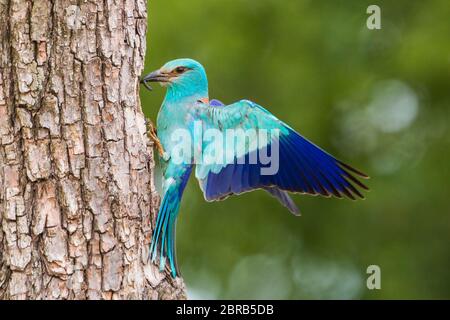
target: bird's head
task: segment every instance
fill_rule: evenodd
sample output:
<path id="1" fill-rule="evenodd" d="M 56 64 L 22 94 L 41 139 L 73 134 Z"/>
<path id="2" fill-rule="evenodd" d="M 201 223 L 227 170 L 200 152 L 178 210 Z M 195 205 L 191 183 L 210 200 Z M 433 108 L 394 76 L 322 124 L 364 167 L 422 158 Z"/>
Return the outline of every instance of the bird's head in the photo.
<path id="1" fill-rule="evenodd" d="M 192 59 L 177 59 L 168 62 L 159 69 L 148 74 L 141 79 L 141 81 L 150 91 L 151 89 L 147 82 L 157 82 L 164 86 L 168 87 L 168 93 L 172 94 L 179 97 L 194 96 L 201 96 L 207 97 L 208 93 L 208 85 L 206 73 L 204 67 L 198 62 Z"/>

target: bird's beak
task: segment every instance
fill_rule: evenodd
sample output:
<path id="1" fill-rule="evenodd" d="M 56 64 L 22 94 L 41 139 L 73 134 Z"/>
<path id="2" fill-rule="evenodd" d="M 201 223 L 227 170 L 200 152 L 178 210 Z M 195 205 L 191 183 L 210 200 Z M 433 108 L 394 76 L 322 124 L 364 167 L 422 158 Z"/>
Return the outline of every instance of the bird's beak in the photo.
<path id="1" fill-rule="evenodd" d="M 148 83 L 149 82 L 168 82 L 169 80 L 168 75 L 162 73 L 159 69 L 148 74 L 142 78 L 140 82 L 149 90 L 150 90 L 151 92 L 152 88 Z"/>

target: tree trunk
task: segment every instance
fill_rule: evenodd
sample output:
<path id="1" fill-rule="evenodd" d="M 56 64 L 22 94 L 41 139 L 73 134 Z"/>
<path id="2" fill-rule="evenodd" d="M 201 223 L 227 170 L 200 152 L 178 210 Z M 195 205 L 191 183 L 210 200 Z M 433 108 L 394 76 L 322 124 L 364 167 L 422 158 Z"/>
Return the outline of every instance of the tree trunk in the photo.
<path id="1" fill-rule="evenodd" d="M 140 106 L 138 77 L 143 69 L 147 20 L 146 0 L 106 0 L 102 1 L 54 0 L 0 0 L 0 259 L 0 299 L 173 299 L 185 297 L 183 280 L 172 280 L 168 273 L 159 273 L 158 268 L 149 262 L 149 247 L 151 228 L 159 201 L 153 183 L 152 169 L 154 165 L 152 150 L 148 147 L 144 117 Z"/>

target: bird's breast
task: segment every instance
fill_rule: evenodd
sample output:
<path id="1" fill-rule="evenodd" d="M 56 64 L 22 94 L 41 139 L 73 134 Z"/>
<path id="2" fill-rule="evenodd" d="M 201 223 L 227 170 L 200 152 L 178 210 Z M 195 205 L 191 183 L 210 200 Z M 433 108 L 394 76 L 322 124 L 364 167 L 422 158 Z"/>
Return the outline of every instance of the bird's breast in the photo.
<path id="1" fill-rule="evenodd" d="M 158 136 L 166 152 L 170 155 L 172 160 L 174 160 L 172 155 L 179 157 L 178 162 L 192 163 L 193 130 L 195 119 L 192 115 L 192 108 L 190 108 L 188 104 L 175 104 L 165 103 L 160 110 L 157 121 L 157 130 Z"/>

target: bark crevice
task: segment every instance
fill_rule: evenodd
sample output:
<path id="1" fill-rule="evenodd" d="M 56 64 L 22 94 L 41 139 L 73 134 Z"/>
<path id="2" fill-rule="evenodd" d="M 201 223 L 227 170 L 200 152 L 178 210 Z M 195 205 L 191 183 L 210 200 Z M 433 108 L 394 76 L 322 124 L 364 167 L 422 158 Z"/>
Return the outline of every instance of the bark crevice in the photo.
<path id="1" fill-rule="evenodd" d="M 94 1 L 58 0 L 0 0 L 0 37 L 0 179 L 0 299 L 173 299 L 185 297 L 182 279 L 171 279 L 167 272 L 162 273 L 148 260 L 151 226 L 160 201 L 153 183 L 153 155 L 145 131 L 145 119 L 140 106 L 138 76 L 143 70 L 147 13 L 145 0 L 114 0 Z"/>

